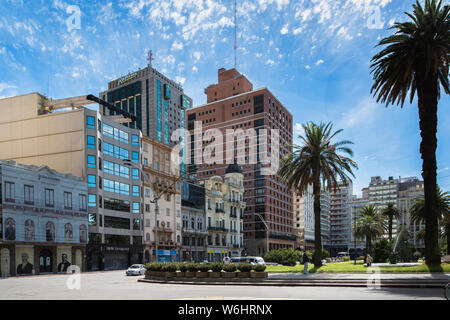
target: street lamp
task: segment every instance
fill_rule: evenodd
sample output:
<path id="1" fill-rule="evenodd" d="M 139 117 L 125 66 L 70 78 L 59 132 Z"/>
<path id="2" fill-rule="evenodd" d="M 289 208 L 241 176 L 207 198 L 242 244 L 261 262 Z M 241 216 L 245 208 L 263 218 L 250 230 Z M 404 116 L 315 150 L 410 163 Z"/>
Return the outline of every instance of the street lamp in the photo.
<path id="1" fill-rule="evenodd" d="M 356 251 L 356 238 L 355 234 L 356 230 L 356 215 L 354 215 L 354 225 L 353 230 L 354 228 L 353 232 L 354 242 L 354 265 L 356 265 L 357 256 Z"/>
<path id="2" fill-rule="evenodd" d="M 269 228 L 262 216 L 258 213 L 255 213 L 256 217 L 257 215 L 263 223 L 266 229 L 266 253 L 270 252 L 269 251 Z"/>

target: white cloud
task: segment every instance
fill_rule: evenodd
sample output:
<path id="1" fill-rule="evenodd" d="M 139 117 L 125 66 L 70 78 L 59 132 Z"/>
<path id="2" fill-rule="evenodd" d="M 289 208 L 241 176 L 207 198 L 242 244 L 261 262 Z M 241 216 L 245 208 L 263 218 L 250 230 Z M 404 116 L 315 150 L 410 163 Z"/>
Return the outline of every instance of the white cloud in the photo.
<path id="1" fill-rule="evenodd" d="M 187 78 L 177 76 L 176 79 L 176 81 L 182 85 L 185 83 L 186 79 Z"/>
<path id="2" fill-rule="evenodd" d="M 281 34 L 284 35 L 288 33 L 289 32 L 287 23 L 286 25 L 284 25 L 282 29 L 280 31 Z"/>
<path id="3" fill-rule="evenodd" d="M 266 62 L 266 64 L 273 66 L 275 63 L 276 62 L 270 59 L 269 58 Z"/>
<path id="4" fill-rule="evenodd" d="M 324 63 L 324 60 L 320 59 L 315 63 L 316 66 L 320 66 L 319 65 Z"/>
<path id="5" fill-rule="evenodd" d="M 183 45 L 182 43 L 177 41 L 178 40 L 175 40 L 172 45 L 172 46 L 171 50 L 174 51 L 181 50 L 183 49 Z"/>
<path id="6" fill-rule="evenodd" d="M 310 65 L 306 65 L 305 68 L 306 69 L 308 70 L 311 69 Z"/>

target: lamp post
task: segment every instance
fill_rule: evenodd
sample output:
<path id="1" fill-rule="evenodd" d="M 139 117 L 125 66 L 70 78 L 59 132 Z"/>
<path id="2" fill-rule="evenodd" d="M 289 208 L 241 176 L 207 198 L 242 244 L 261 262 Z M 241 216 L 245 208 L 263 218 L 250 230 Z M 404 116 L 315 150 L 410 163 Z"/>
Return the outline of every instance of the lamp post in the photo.
<path id="1" fill-rule="evenodd" d="M 355 234 L 356 228 L 356 215 L 354 215 L 354 225 L 353 227 L 354 231 L 353 229 L 354 245 L 354 265 L 356 265 L 357 256 L 356 251 L 356 238 Z"/>
<path id="2" fill-rule="evenodd" d="M 266 255 L 269 251 L 269 230 L 268 226 L 263 218 L 259 213 L 255 213 L 256 217 L 257 215 L 263 223 L 266 229 Z"/>

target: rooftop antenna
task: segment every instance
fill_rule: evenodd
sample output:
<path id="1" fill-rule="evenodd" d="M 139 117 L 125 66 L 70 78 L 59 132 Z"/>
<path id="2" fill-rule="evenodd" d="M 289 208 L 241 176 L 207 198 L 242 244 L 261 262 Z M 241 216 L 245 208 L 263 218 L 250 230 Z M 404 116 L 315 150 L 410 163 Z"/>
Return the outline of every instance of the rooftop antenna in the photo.
<path id="1" fill-rule="evenodd" d="M 234 50 L 234 67 L 236 70 L 237 62 L 237 0 L 235 0 L 234 7 L 234 23 L 235 29 Z"/>
<path id="2" fill-rule="evenodd" d="M 147 57 L 148 62 L 148 66 L 151 67 L 152 67 L 152 61 L 154 60 L 152 52 L 152 50 L 149 50 L 148 53 L 148 59 Z"/>

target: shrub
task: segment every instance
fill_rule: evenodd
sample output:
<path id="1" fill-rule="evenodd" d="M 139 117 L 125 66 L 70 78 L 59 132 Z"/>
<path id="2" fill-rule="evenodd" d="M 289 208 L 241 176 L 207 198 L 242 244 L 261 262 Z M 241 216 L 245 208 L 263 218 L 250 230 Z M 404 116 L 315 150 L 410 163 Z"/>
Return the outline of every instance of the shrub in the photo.
<path id="1" fill-rule="evenodd" d="M 391 253 L 391 255 L 389 257 L 389 262 L 392 264 L 397 264 L 398 260 L 399 257 L 397 253 L 393 252 L 395 253 Z"/>
<path id="2" fill-rule="evenodd" d="M 188 266 L 187 263 L 183 262 L 179 264 L 178 267 L 179 271 L 184 272 L 186 272 L 188 270 Z"/>
<path id="3" fill-rule="evenodd" d="M 284 249 L 273 250 L 269 251 L 264 257 L 265 262 L 271 262 L 289 266 L 295 266 L 297 261 L 300 261 L 302 255 L 302 251 L 295 251 L 291 248 L 287 249 L 283 248 Z"/>
<path id="4" fill-rule="evenodd" d="M 154 262 L 155 263 L 147 263 L 145 266 L 146 270 L 149 271 L 153 271 L 157 272 L 162 270 L 161 269 L 163 265 L 162 263 L 158 263 Z"/>
<path id="5" fill-rule="evenodd" d="M 416 250 L 413 244 L 410 243 L 410 236 L 408 232 L 406 232 L 401 234 L 399 240 L 398 238 L 397 251 L 399 260 L 403 262 L 409 262 L 414 261 L 414 254 Z"/>
<path id="6" fill-rule="evenodd" d="M 237 268 L 235 264 L 227 264 L 223 266 L 223 270 L 227 272 L 236 272 Z"/>
<path id="7" fill-rule="evenodd" d="M 203 272 L 209 272 L 210 268 L 210 266 L 205 264 L 202 264 L 198 265 L 198 271 Z"/>
<path id="8" fill-rule="evenodd" d="M 359 260 L 363 260 L 366 258 L 364 256 L 360 256 L 356 259 Z"/>
<path id="9" fill-rule="evenodd" d="M 176 272 L 177 270 L 177 264 L 173 263 L 164 263 L 161 268 L 161 271 L 166 272 Z"/>
<path id="10" fill-rule="evenodd" d="M 215 262 L 210 265 L 210 269 L 214 272 L 221 272 L 223 268 L 223 264 L 218 262 Z"/>
<path id="11" fill-rule="evenodd" d="M 264 272 L 266 269 L 266 265 L 260 264 L 256 264 L 258 265 L 254 265 L 252 269 L 256 272 Z"/>
<path id="12" fill-rule="evenodd" d="M 348 256 L 343 256 L 342 258 L 344 262 L 346 261 L 350 261 L 350 257 Z"/>
<path id="13" fill-rule="evenodd" d="M 239 263 L 237 267 L 240 272 L 249 272 L 252 270 L 252 266 L 251 264 L 243 263 Z"/>
<path id="14" fill-rule="evenodd" d="M 390 257 L 393 251 L 392 250 L 392 245 L 387 239 L 383 239 L 377 242 L 376 242 L 373 248 L 373 262 L 376 263 L 385 263 Z"/>
<path id="15" fill-rule="evenodd" d="M 418 261 L 421 257 L 422 259 L 422 255 L 421 252 L 417 251 L 414 253 L 414 257 L 415 261 Z"/>
<path id="16" fill-rule="evenodd" d="M 331 258 L 326 258 L 326 262 L 330 263 L 331 262 Z"/>
<path id="17" fill-rule="evenodd" d="M 199 265 L 198 265 L 195 263 L 188 263 L 187 266 L 187 270 L 190 272 L 197 272 L 199 269 Z"/>

